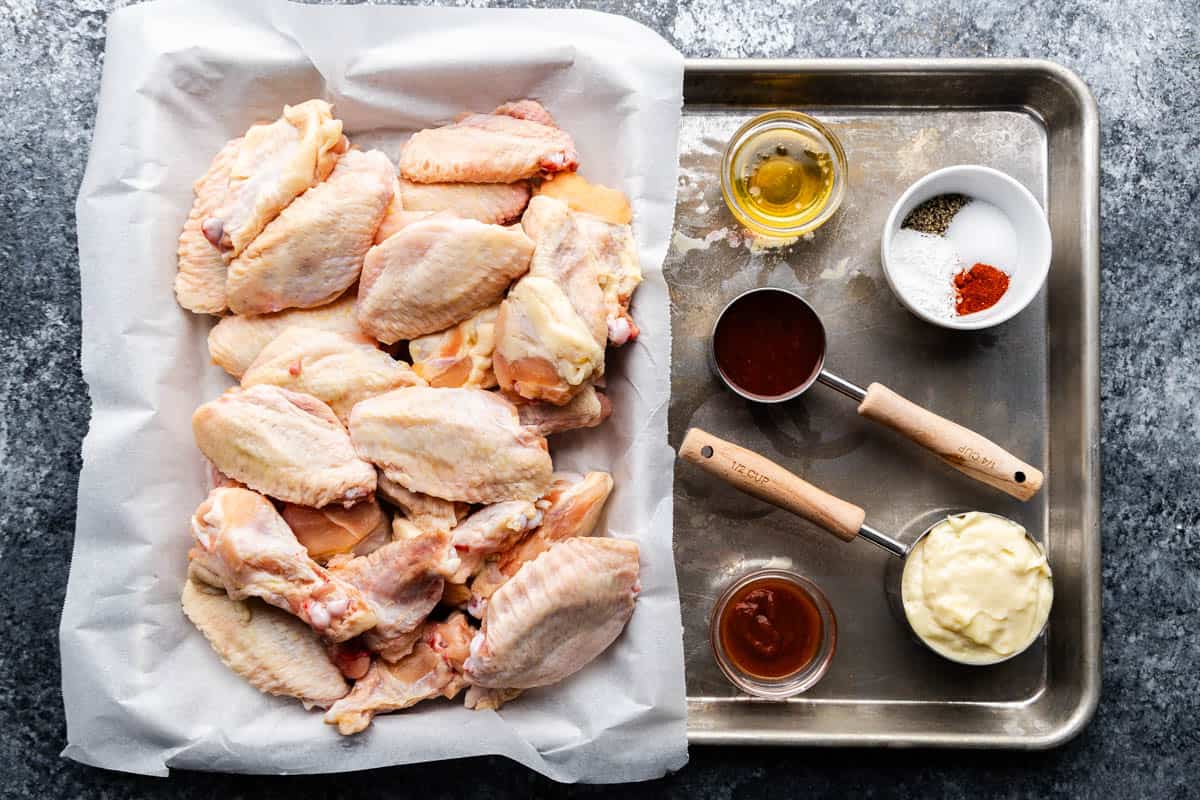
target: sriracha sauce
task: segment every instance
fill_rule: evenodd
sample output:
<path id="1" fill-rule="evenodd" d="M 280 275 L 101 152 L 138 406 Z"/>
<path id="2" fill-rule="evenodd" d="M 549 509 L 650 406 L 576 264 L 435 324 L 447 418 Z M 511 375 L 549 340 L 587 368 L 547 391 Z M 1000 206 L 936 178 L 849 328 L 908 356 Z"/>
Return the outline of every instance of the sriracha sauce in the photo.
<path id="1" fill-rule="evenodd" d="M 823 639 L 823 624 L 819 609 L 807 593 L 789 581 L 773 578 L 763 578 L 751 582 L 737 591 L 725 607 L 719 622 L 719 633 L 722 647 L 729 659 L 741 671 L 759 678 L 774 679 L 794 674 L 808 665 L 816 655 Z"/>

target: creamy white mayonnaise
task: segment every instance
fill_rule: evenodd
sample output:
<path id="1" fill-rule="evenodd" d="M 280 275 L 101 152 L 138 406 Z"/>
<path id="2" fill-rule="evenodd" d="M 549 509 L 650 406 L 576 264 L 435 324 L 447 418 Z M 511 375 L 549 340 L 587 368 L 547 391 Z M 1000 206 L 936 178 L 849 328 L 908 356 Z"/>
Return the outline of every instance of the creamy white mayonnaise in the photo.
<path id="1" fill-rule="evenodd" d="M 905 562 L 901 588 L 905 613 L 914 631 L 934 651 L 956 662 L 990 665 L 1025 650 L 1039 635 L 1048 617 L 1053 597 L 1052 574 L 1042 549 L 1028 538 L 1023 527 L 1012 521 L 988 514 L 972 512 L 943 519 L 920 541 Z"/>

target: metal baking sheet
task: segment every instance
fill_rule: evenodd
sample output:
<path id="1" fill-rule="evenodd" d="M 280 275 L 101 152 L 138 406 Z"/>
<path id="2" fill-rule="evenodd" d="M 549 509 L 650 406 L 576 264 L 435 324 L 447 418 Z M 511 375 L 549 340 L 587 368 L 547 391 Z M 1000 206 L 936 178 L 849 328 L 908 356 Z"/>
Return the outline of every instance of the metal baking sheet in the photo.
<path id="1" fill-rule="evenodd" d="M 699 426 L 763 453 L 831 492 L 864 507 L 872 525 L 910 540 L 941 512 L 978 508 L 1016 518 L 1046 544 L 1054 572 L 1056 595 L 1048 635 L 1028 652 L 996 667 L 974 669 L 948 663 L 914 643 L 885 594 L 885 577 L 898 563 L 860 539 L 847 545 L 792 516 L 739 493 L 685 463 L 676 466 L 675 544 L 684 617 L 690 738 L 693 743 L 1048 748 L 1079 733 L 1094 712 L 1100 693 L 1100 581 L 1098 419 L 1098 117 L 1090 92 L 1074 74 L 1052 63 L 1024 60 L 696 61 L 687 64 L 675 238 L 665 267 L 674 307 L 670 441 L 677 448 L 688 426 Z M 878 238 L 891 205 L 910 183 L 934 168 L 974 162 L 1001 169 L 1024 183 L 1047 207 L 1055 249 L 1047 288 L 1020 316 L 996 329 L 975 334 L 942 330 L 915 319 L 891 294 L 881 272 Z M 705 364 L 706 337 L 721 306 L 743 290 L 763 284 L 797 289 L 817 308 L 829 332 L 828 368 L 862 385 L 877 380 L 944 415 L 966 423 L 1044 468 L 1048 478 L 1039 496 L 1024 504 L 969 480 L 910 443 L 858 417 L 853 403 L 820 386 L 786 405 L 756 407 L 722 389 Z M 721 200 L 719 166 L 724 142 L 743 120 L 777 106 L 802 110 L 822 118 L 843 140 L 850 166 L 849 188 L 842 209 L 826 226 L 787 249 L 759 251 L 745 239 Z M 814 690 L 782 704 L 742 696 L 722 678 L 709 649 L 706 626 L 714 599 L 735 575 L 764 564 L 790 565 L 820 583 L 837 610 L 839 642 L 830 673 Z"/>

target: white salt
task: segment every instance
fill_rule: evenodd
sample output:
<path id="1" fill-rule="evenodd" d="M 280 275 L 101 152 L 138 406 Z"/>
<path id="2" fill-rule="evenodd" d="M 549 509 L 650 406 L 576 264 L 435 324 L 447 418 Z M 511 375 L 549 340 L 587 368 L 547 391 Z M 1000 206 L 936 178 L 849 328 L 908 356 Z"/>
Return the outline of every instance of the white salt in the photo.
<path id="1" fill-rule="evenodd" d="M 893 237 L 889 253 L 889 274 L 898 291 L 909 303 L 925 313 L 940 318 L 952 318 L 955 314 L 955 293 L 952 279 L 962 268 L 962 263 L 954 243 L 943 237 L 902 227 Z"/>
<path id="2" fill-rule="evenodd" d="M 1019 245 L 1015 229 L 1006 214 L 996 205 L 973 198 L 954 215 L 944 236 L 953 243 L 965 268 L 969 268 L 978 263 L 987 264 L 1003 271 L 1011 276 L 1018 266 Z"/>

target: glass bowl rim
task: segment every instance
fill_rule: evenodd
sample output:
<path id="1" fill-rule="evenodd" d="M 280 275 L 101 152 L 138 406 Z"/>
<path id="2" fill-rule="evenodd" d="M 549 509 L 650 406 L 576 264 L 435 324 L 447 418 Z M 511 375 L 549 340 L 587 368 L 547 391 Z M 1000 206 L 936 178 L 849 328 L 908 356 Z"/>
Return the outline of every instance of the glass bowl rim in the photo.
<path id="1" fill-rule="evenodd" d="M 721 169 L 721 183 L 722 195 L 726 205 L 738 222 L 757 234 L 773 238 L 799 237 L 815 230 L 825 223 L 840 207 L 845 195 L 848 168 L 846 156 L 840 140 L 832 131 L 817 119 L 805 113 L 788 109 L 776 109 L 756 116 L 742 124 L 729 139 L 722 156 Z M 733 194 L 730 174 L 733 156 L 749 136 L 767 127 L 774 128 L 787 127 L 813 134 L 832 157 L 834 184 L 829 196 L 819 214 L 803 224 L 787 226 L 773 226 L 754 219 L 743 208 Z"/>

